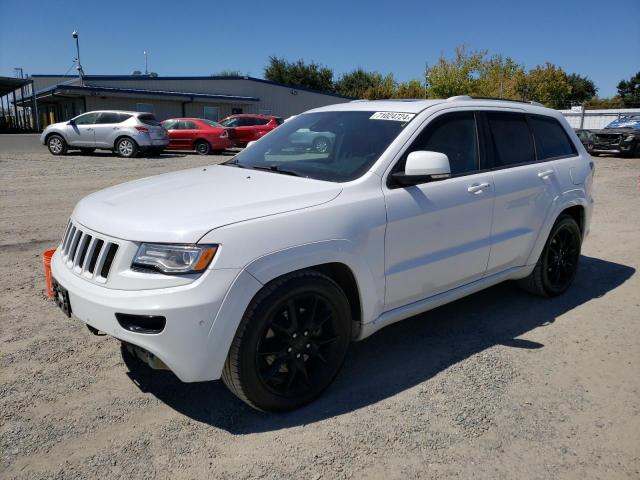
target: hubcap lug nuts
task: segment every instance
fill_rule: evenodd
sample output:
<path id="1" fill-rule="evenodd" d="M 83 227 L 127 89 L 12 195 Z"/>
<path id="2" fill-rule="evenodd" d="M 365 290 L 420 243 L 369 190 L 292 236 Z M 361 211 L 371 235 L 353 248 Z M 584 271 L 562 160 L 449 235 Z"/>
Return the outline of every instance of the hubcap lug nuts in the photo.
<path id="1" fill-rule="evenodd" d="M 292 336 L 292 338 L 297 338 L 297 333 L 293 333 Z"/>
<path id="2" fill-rule="evenodd" d="M 293 349 L 291 348 L 293 347 L 290 347 L 286 350 L 290 353 L 291 353 Z"/>
<path id="3" fill-rule="evenodd" d="M 297 355 L 296 353 L 296 358 L 300 358 L 301 356 L 299 352 Z"/>
<path id="4" fill-rule="evenodd" d="M 306 347 L 307 349 L 310 348 L 310 344 L 306 344 Z"/>
<path id="5" fill-rule="evenodd" d="M 308 336 L 308 331 L 304 331 L 303 335 L 304 333 L 304 336 Z"/>

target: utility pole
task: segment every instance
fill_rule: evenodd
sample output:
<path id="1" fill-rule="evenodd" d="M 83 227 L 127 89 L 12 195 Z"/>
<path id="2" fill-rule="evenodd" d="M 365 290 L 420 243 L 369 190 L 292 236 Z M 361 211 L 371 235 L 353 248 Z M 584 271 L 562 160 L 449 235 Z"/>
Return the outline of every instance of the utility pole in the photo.
<path id="1" fill-rule="evenodd" d="M 428 88 L 428 64 L 429 63 L 425 62 L 424 81 L 425 84 L 424 89 L 424 98 L 426 99 L 428 96 L 427 90 Z"/>
<path id="2" fill-rule="evenodd" d="M 79 35 L 77 31 L 75 29 L 72 33 L 72 37 L 75 39 L 77 52 L 76 62 L 77 64 L 77 70 L 79 75 L 80 81 L 80 86 L 84 86 L 84 72 L 81 63 L 80 57 L 79 42 L 79 38 L 78 40 Z"/>
<path id="3" fill-rule="evenodd" d="M 144 53 L 145 61 L 145 75 L 148 75 L 148 53 L 145 49 L 143 52 Z"/>

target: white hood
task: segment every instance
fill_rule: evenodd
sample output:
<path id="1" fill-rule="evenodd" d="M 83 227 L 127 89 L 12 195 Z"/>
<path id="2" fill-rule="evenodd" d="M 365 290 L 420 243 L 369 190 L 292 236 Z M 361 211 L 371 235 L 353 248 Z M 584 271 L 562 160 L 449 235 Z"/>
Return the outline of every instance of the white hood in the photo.
<path id="1" fill-rule="evenodd" d="M 89 195 L 80 201 L 73 212 L 73 219 L 92 230 L 113 237 L 134 241 L 173 243 L 195 243 L 210 230 L 226 225 L 252 219 L 310 207 L 330 201 L 339 195 L 342 189 L 339 184 L 269 172 L 225 166 L 208 166 L 151 177 L 118 185 Z"/>

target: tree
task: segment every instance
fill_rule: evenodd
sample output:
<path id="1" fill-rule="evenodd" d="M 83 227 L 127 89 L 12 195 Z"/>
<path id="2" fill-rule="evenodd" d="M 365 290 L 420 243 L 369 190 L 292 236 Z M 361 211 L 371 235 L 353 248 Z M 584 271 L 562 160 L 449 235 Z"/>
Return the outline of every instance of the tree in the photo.
<path id="1" fill-rule="evenodd" d="M 473 93 L 479 74 L 481 64 L 486 54 L 484 51 L 476 52 L 467 52 L 465 46 L 456 48 L 454 58 L 449 61 L 444 56 L 440 56 L 438 62 L 427 70 L 428 93 L 431 98 L 446 98 L 458 95 L 469 95 Z"/>
<path id="2" fill-rule="evenodd" d="M 472 95 L 498 98 L 517 99 L 518 97 L 517 87 L 520 80 L 525 74 L 523 67 L 515 62 L 512 58 L 499 55 L 495 55 L 487 59 L 482 59 L 478 68 L 478 79 L 473 83 Z"/>
<path id="3" fill-rule="evenodd" d="M 396 98 L 403 98 L 408 99 L 425 98 L 425 85 L 418 80 L 413 79 L 407 82 L 399 83 L 396 88 L 394 96 Z"/>
<path id="4" fill-rule="evenodd" d="M 516 90 L 523 100 L 534 100 L 539 102 L 550 108 L 561 109 L 568 106 L 568 99 L 571 92 L 571 87 L 567 75 L 562 68 L 548 62 L 542 66 L 538 66 L 531 70 L 525 75 L 519 78 Z"/>
<path id="5" fill-rule="evenodd" d="M 567 100 L 570 105 L 581 105 L 595 97 L 597 92 L 594 82 L 587 77 L 572 72 L 567 78 L 571 87 L 571 91 Z"/>
<path id="6" fill-rule="evenodd" d="M 638 72 L 628 80 L 621 80 L 617 86 L 618 94 L 622 102 L 625 107 L 640 107 L 640 72 Z"/>
<path id="7" fill-rule="evenodd" d="M 366 98 L 366 92 L 380 82 L 382 77 L 378 72 L 368 72 L 361 68 L 357 68 L 351 72 L 343 74 L 335 84 L 335 91 L 341 95 L 359 98 Z"/>
<path id="8" fill-rule="evenodd" d="M 329 68 L 323 66 L 314 62 L 307 64 L 301 59 L 294 62 L 290 62 L 282 58 L 271 56 L 268 64 L 264 72 L 265 79 L 294 87 L 303 87 L 323 91 L 331 92 L 334 90 L 333 81 L 333 71 Z"/>

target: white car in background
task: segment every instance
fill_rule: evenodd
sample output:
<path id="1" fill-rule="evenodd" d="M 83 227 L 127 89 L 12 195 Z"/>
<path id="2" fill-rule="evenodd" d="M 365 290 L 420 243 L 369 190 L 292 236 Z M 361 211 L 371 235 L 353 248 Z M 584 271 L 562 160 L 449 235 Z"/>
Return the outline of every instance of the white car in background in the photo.
<path id="1" fill-rule="evenodd" d="M 41 143 L 47 146 L 52 155 L 65 155 L 69 149 L 78 149 L 84 154 L 91 154 L 97 149 L 111 150 L 121 157 L 130 158 L 135 156 L 141 151 L 153 154 L 160 154 L 169 144 L 169 138 L 167 132 L 152 113 L 145 113 L 125 111 L 94 111 L 82 114 L 68 121 L 56 123 L 46 127 L 40 138 Z"/>
<path id="2" fill-rule="evenodd" d="M 351 340 L 362 340 L 383 327 L 509 279 L 518 281 L 525 289 L 547 297 L 564 293 L 572 283 L 591 218 L 593 161 L 560 113 L 530 103 L 456 97 L 446 100 L 352 102 L 319 108 L 292 118 L 223 165 L 198 168 L 133 181 L 89 195 L 76 205 L 52 263 L 56 300 L 66 314 L 81 319 L 92 330 L 113 335 L 153 368 L 169 368 L 184 382 L 220 379 L 247 404 L 262 410 L 289 410 L 314 400 L 337 376 Z M 333 133 L 333 146 L 324 152 L 287 151 L 291 136 L 300 131 Z"/>

